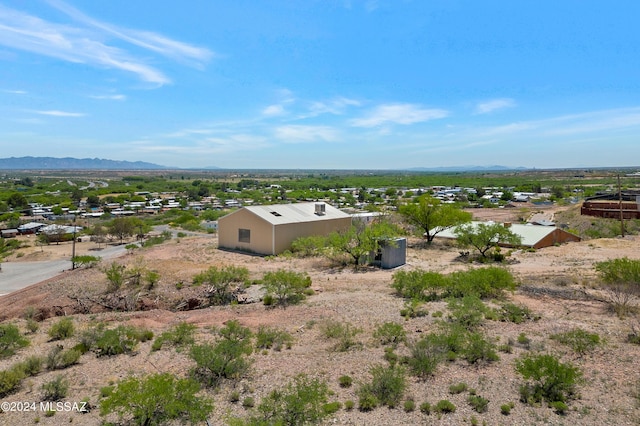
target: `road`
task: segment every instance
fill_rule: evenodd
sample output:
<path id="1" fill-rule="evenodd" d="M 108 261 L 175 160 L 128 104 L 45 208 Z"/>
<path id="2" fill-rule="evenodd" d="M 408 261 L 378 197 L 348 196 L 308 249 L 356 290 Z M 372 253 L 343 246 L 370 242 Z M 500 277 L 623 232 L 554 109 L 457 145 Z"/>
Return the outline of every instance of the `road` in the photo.
<path id="1" fill-rule="evenodd" d="M 62 273 L 63 271 L 71 269 L 72 265 L 70 260 L 55 260 L 51 261 L 15 262 L 5 262 L 1 264 L 0 279 L 0 296 L 4 295 L 9 293 L 54 277 Z M 121 256 L 126 253 L 125 245 L 106 247 L 97 254 L 101 259 L 110 259 Z"/>

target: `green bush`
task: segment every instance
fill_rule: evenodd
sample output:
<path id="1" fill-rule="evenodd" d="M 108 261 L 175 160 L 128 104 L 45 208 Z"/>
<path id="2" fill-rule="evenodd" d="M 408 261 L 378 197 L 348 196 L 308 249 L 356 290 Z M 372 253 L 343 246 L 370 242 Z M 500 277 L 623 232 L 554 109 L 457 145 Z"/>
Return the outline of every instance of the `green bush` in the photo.
<path id="1" fill-rule="evenodd" d="M 408 346 L 410 355 L 404 360 L 412 374 L 422 379 L 426 379 L 434 374 L 438 366 L 445 358 L 447 351 L 441 340 L 437 335 L 430 334 Z"/>
<path id="2" fill-rule="evenodd" d="M 558 401 L 565 402 L 575 398 L 578 384 L 582 382 L 582 374 L 579 368 L 569 363 L 562 363 L 553 355 L 529 355 L 516 360 L 515 369 L 523 378 L 525 382 L 520 388 L 520 394 L 522 402 L 533 404 L 542 402 L 543 400 L 549 403 Z"/>
<path id="3" fill-rule="evenodd" d="M 197 327 L 195 325 L 184 322 L 180 322 L 171 329 L 163 333 L 154 340 L 151 350 L 156 351 L 161 349 L 163 345 L 168 344 L 177 348 L 181 348 L 192 345 L 194 342 L 194 335 Z"/>
<path id="4" fill-rule="evenodd" d="M 346 402 L 345 400 L 344 406 L 345 410 L 350 411 L 354 409 L 355 404 L 353 400 L 347 400 Z"/>
<path id="5" fill-rule="evenodd" d="M 46 363 L 47 369 L 50 370 L 63 369 L 75 364 L 77 364 L 82 354 L 81 351 L 73 348 L 65 350 L 61 345 L 57 345 L 51 349 L 47 356 Z"/>
<path id="6" fill-rule="evenodd" d="M 402 325 L 398 323 L 392 322 L 385 322 L 377 327 L 373 334 L 374 339 L 380 344 L 385 345 L 390 345 L 396 347 L 400 343 L 404 343 L 406 340 L 406 333 Z"/>
<path id="7" fill-rule="evenodd" d="M 489 309 L 480 299 L 478 296 L 472 295 L 468 295 L 458 299 L 452 299 L 448 302 L 448 306 L 450 313 L 451 320 L 459 324 L 467 330 L 475 330 L 483 324 L 485 316 Z"/>
<path id="8" fill-rule="evenodd" d="M 42 387 L 43 394 L 42 399 L 44 401 L 58 401 L 65 398 L 67 394 L 69 386 L 69 382 L 61 375 L 57 375 L 54 379 L 50 381 L 43 384 Z"/>
<path id="9" fill-rule="evenodd" d="M 75 329 L 72 319 L 68 317 L 64 317 L 50 327 L 48 333 L 52 341 L 53 340 L 64 340 L 74 335 Z"/>
<path id="10" fill-rule="evenodd" d="M 532 313 L 529 308 L 525 306 L 512 304 L 513 303 L 504 303 L 501 307 L 500 316 L 500 320 L 520 324 L 526 321 L 531 320 L 536 318 Z"/>
<path id="11" fill-rule="evenodd" d="M 430 403 L 428 402 L 424 402 L 420 404 L 419 408 L 422 413 L 428 415 L 431 413 L 432 408 Z"/>
<path id="12" fill-rule="evenodd" d="M 358 406 L 359 410 L 363 412 L 367 412 L 372 410 L 376 408 L 379 404 L 377 397 L 373 394 L 370 388 L 366 387 L 364 388 L 360 388 L 357 394 L 358 396 Z"/>
<path id="13" fill-rule="evenodd" d="M 486 399 L 478 395 L 469 395 L 467 399 L 467 401 L 469 404 L 476 412 L 481 413 L 488 411 L 488 405 L 489 401 Z"/>
<path id="14" fill-rule="evenodd" d="M 21 383 L 24 378 L 24 371 L 19 367 L 13 367 L 6 370 L 0 370 L 0 397 L 4 397 L 8 395 L 17 391 Z"/>
<path id="15" fill-rule="evenodd" d="M 125 416 L 132 419 L 135 424 L 142 425 L 163 425 L 171 423 L 175 420 L 182 422 L 188 421 L 193 424 L 204 422 L 213 408 L 211 401 L 206 398 L 196 396 L 200 389 L 198 383 L 189 379 L 177 379 L 169 373 L 163 373 L 140 378 L 128 378 L 118 383 L 116 389 L 100 402 L 100 415 L 104 416 L 114 413 L 122 420 Z"/>
<path id="16" fill-rule="evenodd" d="M 403 396 L 407 385 L 405 371 L 403 368 L 396 366 L 374 366 L 371 370 L 372 378 L 371 382 L 362 384 L 356 393 L 361 397 L 369 395 L 373 395 L 378 403 L 392 408 L 396 407 L 399 403 Z"/>
<path id="17" fill-rule="evenodd" d="M 451 402 L 447 400 L 440 400 L 433 408 L 434 411 L 438 413 L 452 413 L 456 411 L 456 406 Z"/>
<path id="18" fill-rule="evenodd" d="M 42 371 L 42 369 L 44 362 L 44 357 L 42 357 L 37 355 L 33 355 L 28 357 L 23 361 L 18 364 L 18 367 L 22 369 L 22 370 L 26 376 L 33 376 L 37 374 Z"/>
<path id="19" fill-rule="evenodd" d="M 327 338 L 332 339 L 337 341 L 332 349 L 338 352 L 345 352 L 355 348 L 357 349 L 362 347 L 362 343 L 355 338 L 362 330 L 354 327 L 349 323 L 343 323 L 336 321 L 330 320 L 322 324 L 322 334 Z"/>
<path id="20" fill-rule="evenodd" d="M 19 349 L 29 345 L 29 340 L 22 336 L 17 326 L 13 324 L 0 324 L 0 359 L 11 357 Z"/>
<path id="21" fill-rule="evenodd" d="M 406 400 L 405 400 L 403 408 L 405 412 L 411 412 L 415 411 L 416 405 L 414 400 L 412 399 L 408 399 Z"/>
<path id="22" fill-rule="evenodd" d="M 340 387 L 344 388 L 348 388 L 352 386 L 353 382 L 353 378 L 347 375 L 342 375 L 344 376 L 340 376 L 338 380 Z"/>
<path id="23" fill-rule="evenodd" d="M 630 259 L 625 257 L 596 263 L 595 268 L 601 278 L 610 303 L 613 309 L 621 318 L 626 316 L 634 310 L 634 302 L 640 295 L 640 260 Z"/>
<path id="24" fill-rule="evenodd" d="M 331 409 L 336 409 L 337 405 L 333 403 L 327 410 L 327 400 L 329 393 L 329 388 L 325 382 L 315 378 L 310 378 L 305 375 L 299 375 L 283 389 L 274 390 L 265 398 L 261 402 L 257 408 L 261 416 L 255 420 L 263 422 L 257 424 L 287 425 L 294 426 L 320 423 L 330 413 Z"/>
<path id="25" fill-rule="evenodd" d="M 255 399 L 252 397 L 245 397 L 242 402 L 242 406 L 245 408 L 251 408 L 255 406 Z"/>
<path id="26" fill-rule="evenodd" d="M 467 337 L 467 341 L 464 349 L 463 356 L 470 364 L 475 364 L 481 362 L 494 362 L 500 359 L 495 350 L 495 345 L 489 341 L 480 333 L 470 333 Z"/>
<path id="27" fill-rule="evenodd" d="M 217 387 L 223 379 L 238 379 L 248 371 L 251 362 L 247 357 L 252 351 L 250 339 L 251 334 L 249 329 L 241 326 L 238 321 L 234 320 L 227 323 L 219 332 L 221 338 L 216 344 L 208 344 L 196 345 L 191 348 L 190 357 L 195 361 L 196 365 L 191 372 L 192 376 L 208 387 Z"/>
<path id="28" fill-rule="evenodd" d="M 600 337 L 597 333 L 591 333 L 579 328 L 575 328 L 569 331 L 552 335 L 549 337 L 553 340 L 555 340 L 564 345 L 568 346 L 577 354 L 581 356 L 593 351 L 602 344 Z"/>
<path id="29" fill-rule="evenodd" d="M 300 237 L 293 241 L 291 247 L 291 252 L 300 257 L 309 257 L 321 255 L 327 245 L 326 242 L 326 237 L 322 236 L 309 236 L 305 237 Z"/>
<path id="30" fill-rule="evenodd" d="M 449 386 L 449 393 L 452 394 L 459 394 L 466 391 L 468 388 L 467 384 L 463 382 L 457 384 Z"/>
<path id="31" fill-rule="evenodd" d="M 506 416 L 511 414 L 511 410 L 514 408 L 515 404 L 513 402 L 509 402 L 511 403 L 503 404 L 500 406 L 501 414 L 505 415 Z"/>
<path id="32" fill-rule="evenodd" d="M 249 278 L 249 272 L 247 268 L 243 267 L 238 267 L 230 265 L 220 268 L 213 266 L 203 272 L 196 275 L 193 279 L 193 284 L 197 286 L 207 285 L 206 295 L 211 305 L 223 305 L 228 304 L 235 299 L 235 293 L 238 287 L 244 284 Z"/>
<path id="33" fill-rule="evenodd" d="M 305 273 L 290 271 L 281 269 L 273 272 L 269 272 L 265 273 L 262 279 L 263 286 L 267 293 L 273 296 L 278 305 L 284 307 L 290 304 L 294 304 L 304 299 L 305 296 L 304 291 L 312 285 L 311 278 Z"/>
<path id="34" fill-rule="evenodd" d="M 554 409 L 557 414 L 561 415 L 565 415 L 568 411 L 568 407 L 566 403 L 561 401 L 554 401 L 549 404 L 550 407 Z"/>
<path id="35" fill-rule="evenodd" d="M 139 329 L 129 326 L 120 325 L 114 329 L 102 330 L 102 334 L 98 337 L 93 346 L 97 356 L 111 356 L 133 352 L 139 342 L 143 342 L 149 340 L 153 337 L 153 333 L 149 330 Z"/>
<path id="36" fill-rule="evenodd" d="M 256 349 L 270 349 L 272 348 L 277 351 L 280 351 L 283 347 L 289 349 L 292 347 L 293 340 L 293 336 L 285 331 L 265 326 L 260 326 L 255 336 L 256 338 Z"/>
<path id="37" fill-rule="evenodd" d="M 342 408 L 342 404 L 338 401 L 334 401 L 334 402 L 327 403 L 322 406 L 322 409 L 325 414 L 330 415 L 335 413 L 338 411 Z"/>

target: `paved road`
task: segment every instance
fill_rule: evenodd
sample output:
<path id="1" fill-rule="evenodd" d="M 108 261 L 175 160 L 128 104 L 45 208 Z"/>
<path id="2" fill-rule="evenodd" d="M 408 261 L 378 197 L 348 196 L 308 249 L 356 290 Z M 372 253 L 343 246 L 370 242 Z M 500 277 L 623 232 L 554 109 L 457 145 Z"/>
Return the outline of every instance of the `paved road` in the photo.
<path id="1" fill-rule="evenodd" d="M 63 271 L 71 269 L 72 265 L 70 260 L 56 260 L 52 261 L 14 262 L 5 262 L 1 264 L 0 279 L 0 296 L 43 281 L 61 274 Z M 119 245 L 105 248 L 95 254 L 103 259 L 109 259 L 117 257 L 124 254 L 126 250 L 124 245 Z"/>

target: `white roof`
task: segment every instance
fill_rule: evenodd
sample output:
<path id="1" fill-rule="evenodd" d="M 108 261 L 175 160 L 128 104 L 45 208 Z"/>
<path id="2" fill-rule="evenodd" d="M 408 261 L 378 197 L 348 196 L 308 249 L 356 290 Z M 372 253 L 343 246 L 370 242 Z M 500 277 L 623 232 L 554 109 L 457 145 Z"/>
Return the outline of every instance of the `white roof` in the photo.
<path id="1" fill-rule="evenodd" d="M 545 226 L 529 224 L 511 224 L 508 229 L 509 229 L 515 234 L 522 238 L 522 246 L 532 247 L 545 237 L 554 232 L 557 228 L 554 226 Z M 452 227 L 438 233 L 437 237 L 456 239 L 455 232 L 456 227 Z M 473 221 L 471 223 L 474 227 L 481 223 L 491 224 L 493 222 L 481 222 Z"/>
<path id="2" fill-rule="evenodd" d="M 310 202 L 308 203 L 266 205 L 248 206 L 244 208 L 270 223 L 275 225 L 293 223 L 299 223 L 344 218 L 350 218 L 350 215 L 325 203 L 320 203 Z M 316 204 L 323 204 L 325 209 L 324 214 L 316 214 Z"/>

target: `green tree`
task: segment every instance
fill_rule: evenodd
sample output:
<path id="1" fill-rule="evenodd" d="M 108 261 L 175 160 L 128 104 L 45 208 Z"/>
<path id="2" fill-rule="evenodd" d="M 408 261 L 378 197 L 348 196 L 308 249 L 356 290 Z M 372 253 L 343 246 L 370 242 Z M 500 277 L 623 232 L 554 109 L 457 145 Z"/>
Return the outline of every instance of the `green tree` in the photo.
<path id="1" fill-rule="evenodd" d="M 465 212 L 454 204 L 446 204 L 435 198 L 427 194 L 418 198 L 416 203 L 407 204 L 400 207 L 399 211 L 409 223 L 421 230 L 426 237 L 428 242 L 432 242 L 436 235 L 444 230 L 463 223 L 471 221 L 472 216 L 469 212 Z"/>
<path id="2" fill-rule="evenodd" d="M 348 255 L 357 268 L 363 263 L 372 252 L 375 253 L 378 249 L 382 239 L 397 235 L 398 231 L 391 224 L 384 220 L 367 225 L 360 221 L 356 221 L 345 231 L 331 233 L 327 238 L 328 246 L 335 252 Z"/>
<path id="3" fill-rule="evenodd" d="M 27 210 L 29 207 L 29 203 L 24 195 L 17 192 L 14 192 L 8 197 L 7 202 L 8 206 L 16 210 Z"/>
<path id="4" fill-rule="evenodd" d="M 213 405 L 209 399 L 195 395 L 200 389 L 198 383 L 190 379 L 177 379 L 169 373 L 162 373 L 149 376 L 145 378 L 129 378 L 120 382 L 112 393 L 101 402 L 100 407 L 101 417 L 115 412 L 122 419 L 125 415 L 131 416 L 134 424 L 144 426 L 163 425 L 174 420 L 196 424 L 201 424 L 213 409 Z"/>
<path id="5" fill-rule="evenodd" d="M 514 246 L 520 245 L 522 241 L 521 237 L 512 232 L 510 229 L 498 223 L 483 223 L 473 224 L 469 223 L 458 226 L 454 232 L 459 243 L 463 246 L 470 246 L 478 250 L 482 257 L 486 257 L 489 250 L 502 244 L 506 244 Z"/>
<path id="6" fill-rule="evenodd" d="M 135 231 L 136 224 L 133 218 L 115 218 L 109 226 L 109 233 L 120 240 L 121 244 L 125 238 L 127 238 L 133 235 Z"/>

